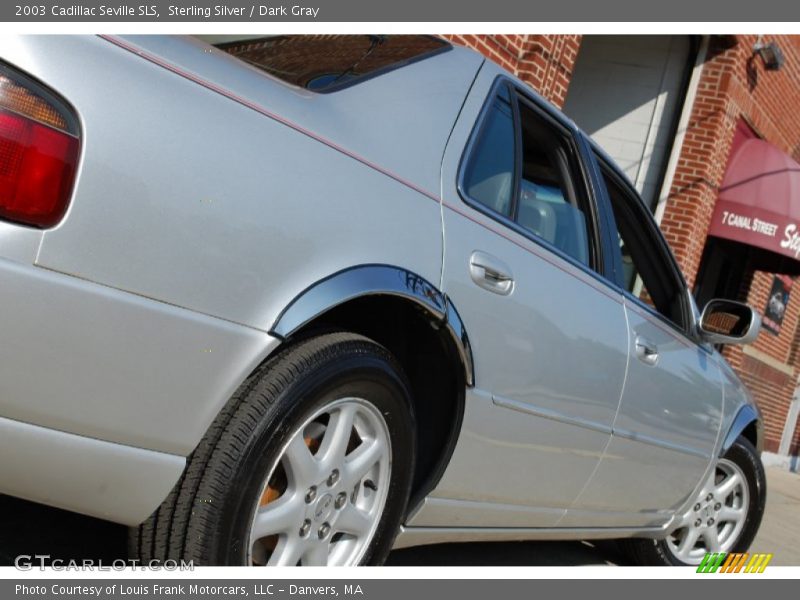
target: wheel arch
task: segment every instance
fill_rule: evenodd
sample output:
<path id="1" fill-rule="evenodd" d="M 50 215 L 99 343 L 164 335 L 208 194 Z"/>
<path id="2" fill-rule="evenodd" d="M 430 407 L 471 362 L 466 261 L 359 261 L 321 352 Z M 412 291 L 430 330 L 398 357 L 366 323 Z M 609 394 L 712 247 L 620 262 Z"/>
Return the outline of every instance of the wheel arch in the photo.
<path id="1" fill-rule="evenodd" d="M 730 448 L 738 437 L 743 436 L 749 440 L 760 454 L 763 449 L 763 421 L 760 412 L 756 406 L 752 404 L 745 404 L 738 411 L 724 439 L 720 452 L 720 456 L 724 455 Z"/>
<path id="2" fill-rule="evenodd" d="M 424 278 L 409 270 L 387 264 L 365 264 L 344 269 L 313 284 L 296 296 L 278 316 L 268 332 L 281 339 L 286 339 L 332 309 L 353 300 L 369 296 L 391 296 L 401 298 L 418 306 L 428 315 L 433 325 L 446 331 L 458 353 L 466 384 L 471 387 L 474 383 L 474 368 L 469 338 L 457 310 L 450 299 Z"/>
<path id="3" fill-rule="evenodd" d="M 440 479 L 455 447 L 463 418 L 465 389 L 474 383 L 472 356 L 468 335 L 455 307 L 449 298 L 424 278 L 404 268 L 383 264 L 368 264 L 352 267 L 335 273 L 311 285 L 293 299 L 275 320 L 269 332 L 286 343 L 326 330 L 341 329 L 364 335 L 387 347 L 402 365 L 411 384 L 418 423 L 417 464 L 409 510 L 413 511 Z"/>

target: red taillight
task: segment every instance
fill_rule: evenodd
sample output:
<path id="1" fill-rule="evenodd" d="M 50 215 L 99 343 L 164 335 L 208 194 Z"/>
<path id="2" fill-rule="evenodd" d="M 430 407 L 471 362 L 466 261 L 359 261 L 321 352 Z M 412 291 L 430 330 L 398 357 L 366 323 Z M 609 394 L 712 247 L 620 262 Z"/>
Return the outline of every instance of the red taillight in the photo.
<path id="1" fill-rule="evenodd" d="M 66 211 L 72 191 L 79 149 L 76 127 L 69 127 L 74 120 L 64 105 L 36 84 L 0 65 L 0 219 L 16 222 L 43 228 L 57 224 Z"/>

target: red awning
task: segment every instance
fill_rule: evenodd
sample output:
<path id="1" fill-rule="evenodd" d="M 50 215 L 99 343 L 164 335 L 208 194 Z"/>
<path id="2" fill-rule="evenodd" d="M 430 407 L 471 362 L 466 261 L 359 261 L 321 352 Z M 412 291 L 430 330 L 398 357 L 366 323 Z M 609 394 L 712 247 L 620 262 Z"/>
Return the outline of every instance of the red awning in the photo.
<path id="1" fill-rule="evenodd" d="M 709 235 L 739 242 L 769 252 L 775 259 L 770 261 L 768 255 L 762 252 L 761 268 L 767 270 L 771 263 L 784 263 L 784 267 L 773 272 L 798 269 L 796 265 L 787 266 L 784 256 L 800 262 L 800 165 L 789 156 L 771 144 L 761 139 L 748 139 L 741 144 L 730 159 L 720 190 L 710 228 Z"/>

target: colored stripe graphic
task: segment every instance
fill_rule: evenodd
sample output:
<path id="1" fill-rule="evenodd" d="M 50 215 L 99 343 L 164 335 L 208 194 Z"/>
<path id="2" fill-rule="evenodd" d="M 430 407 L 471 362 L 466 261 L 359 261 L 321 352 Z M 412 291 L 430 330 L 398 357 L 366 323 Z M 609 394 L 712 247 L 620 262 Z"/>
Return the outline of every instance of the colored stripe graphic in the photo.
<path id="1" fill-rule="evenodd" d="M 740 555 L 737 553 L 729 553 L 721 568 L 721 572 L 728 573 L 732 572 L 734 566 L 738 560 Z"/>
<path id="2" fill-rule="evenodd" d="M 758 553 L 753 554 L 743 553 L 706 553 L 703 559 L 697 568 L 697 573 L 715 573 L 719 571 L 721 573 L 763 573 L 773 556 L 773 554 Z"/>
<path id="3" fill-rule="evenodd" d="M 698 567 L 697 572 L 700 573 L 715 573 L 725 559 L 727 553 L 707 553 Z"/>

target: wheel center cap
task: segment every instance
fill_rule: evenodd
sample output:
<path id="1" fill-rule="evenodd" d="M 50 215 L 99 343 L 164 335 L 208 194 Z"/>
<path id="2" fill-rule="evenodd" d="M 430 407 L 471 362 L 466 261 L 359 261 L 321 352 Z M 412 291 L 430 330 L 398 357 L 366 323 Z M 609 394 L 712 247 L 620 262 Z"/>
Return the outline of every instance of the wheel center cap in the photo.
<path id="1" fill-rule="evenodd" d="M 314 508 L 314 521 L 319 522 L 326 521 L 330 515 L 333 509 L 334 500 L 332 494 L 324 494 L 317 502 Z"/>
<path id="2" fill-rule="evenodd" d="M 712 507 L 709 505 L 707 505 L 703 508 L 702 513 L 705 518 L 708 518 L 712 516 Z"/>

